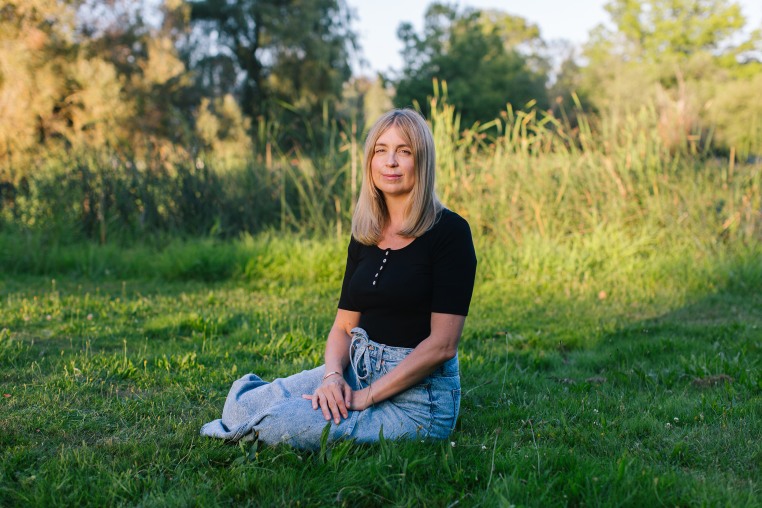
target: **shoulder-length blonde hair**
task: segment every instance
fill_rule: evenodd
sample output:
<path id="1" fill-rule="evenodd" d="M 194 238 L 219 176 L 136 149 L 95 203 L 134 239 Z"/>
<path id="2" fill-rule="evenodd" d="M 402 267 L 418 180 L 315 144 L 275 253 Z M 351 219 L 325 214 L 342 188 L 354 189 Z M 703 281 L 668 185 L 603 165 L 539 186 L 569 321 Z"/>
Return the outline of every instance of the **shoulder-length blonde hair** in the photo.
<path id="1" fill-rule="evenodd" d="M 423 117 L 417 112 L 411 109 L 394 109 L 383 115 L 371 128 L 366 139 L 364 151 L 364 176 L 352 223 L 352 234 L 357 241 L 365 245 L 375 245 L 381 240 L 382 232 L 390 219 L 383 194 L 374 185 L 371 171 L 371 167 L 375 146 L 380 136 L 393 126 L 397 128 L 401 136 L 413 151 L 415 182 L 405 212 L 405 218 L 400 235 L 417 238 L 430 229 L 436 222 L 438 213 L 443 207 L 436 194 L 435 187 L 435 168 L 436 162 L 433 136 Z"/>

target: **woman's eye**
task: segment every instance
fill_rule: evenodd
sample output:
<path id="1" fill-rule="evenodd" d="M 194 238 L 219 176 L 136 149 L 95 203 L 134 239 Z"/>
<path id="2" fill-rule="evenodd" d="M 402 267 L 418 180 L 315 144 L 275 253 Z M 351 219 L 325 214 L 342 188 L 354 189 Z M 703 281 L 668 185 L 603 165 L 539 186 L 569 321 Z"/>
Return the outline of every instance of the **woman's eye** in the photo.
<path id="1" fill-rule="evenodd" d="M 402 149 L 401 151 L 400 149 L 400 153 L 404 155 L 412 155 L 412 152 L 410 150 L 406 149 Z"/>

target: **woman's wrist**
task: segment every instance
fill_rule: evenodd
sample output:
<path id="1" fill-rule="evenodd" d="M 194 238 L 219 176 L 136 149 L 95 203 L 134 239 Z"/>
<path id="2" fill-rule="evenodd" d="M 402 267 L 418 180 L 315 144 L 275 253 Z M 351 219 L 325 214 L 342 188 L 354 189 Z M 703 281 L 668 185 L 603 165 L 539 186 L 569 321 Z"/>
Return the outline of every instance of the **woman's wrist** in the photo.
<path id="1" fill-rule="evenodd" d="M 367 409 L 375 404 L 375 400 L 372 393 L 372 388 L 369 386 L 364 389 L 353 391 L 352 398 L 351 409 L 361 411 Z"/>

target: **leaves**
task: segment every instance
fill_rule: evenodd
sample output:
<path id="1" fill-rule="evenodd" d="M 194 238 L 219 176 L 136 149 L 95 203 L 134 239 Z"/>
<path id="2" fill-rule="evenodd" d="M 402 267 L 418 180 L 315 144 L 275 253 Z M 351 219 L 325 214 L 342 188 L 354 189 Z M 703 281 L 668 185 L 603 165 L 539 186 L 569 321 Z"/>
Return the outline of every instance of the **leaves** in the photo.
<path id="1" fill-rule="evenodd" d="M 395 102 L 400 107 L 415 103 L 426 104 L 426 99 L 431 93 L 432 80 L 448 82 L 448 101 L 459 109 L 465 125 L 492 120 L 502 112 L 508 103 L 521 110 L 529 101 L 537 100 L 537 107 L 545 107 L 547 103 L 545 84 L 547 77 L 547 62 L 539 55 L 542 44 L 537 27 L 518 17 L 494 10 L 482 11 L 469 8 L 460 12 L 441 4 L 433 4 L 426 12 L 425 27 L 422 34 L 416 34 L 408 23 L 401 25 L 397 33 L 403 41 L 405 67 L 397 87 Z"/>

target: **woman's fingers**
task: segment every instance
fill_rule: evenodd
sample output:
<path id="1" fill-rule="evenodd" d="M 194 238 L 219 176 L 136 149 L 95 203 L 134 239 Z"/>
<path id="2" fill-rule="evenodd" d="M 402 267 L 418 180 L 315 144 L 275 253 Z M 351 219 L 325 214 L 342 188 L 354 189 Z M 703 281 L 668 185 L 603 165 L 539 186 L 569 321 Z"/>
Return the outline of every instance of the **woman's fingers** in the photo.
<path id="1" fill-rule="evenodd" d="M 341 383 L 332 383 L 325 387 L 326 400 L 326 404 L 336 424 L 340 423 L 341 418 L 347 418 L 348 414 L 343 397 L 342 388 L 338 385 Z"/>
<path id="2" fill-rule="evenodd" d="M 320 409 L 322 412 L 325 420 L 330 420 L 333 415 L 335 423 L 340 423 L 339 415 L 341 414 L 336 403 L 335 402 L 331 403 L 331 399 L 327 394 L 329 393 L 321 387 L 317 389 L 315 393 L 311 395 L 307 394 L 302 395 L 303 398 L 312 401 L 312 408 L 315 410 Z"/>
<path id="3" fill-rule="evenodd" d="M 338 382 L 332 382 L 319 387 L 312 395 L 305 394 L 301 395 L 304 399 L 311 400 L 313 409 L 321 409 L 324 417 L 327 420 L 333 419 L 336 424 L 340 423 L 342 417 L 347 419 L 350 405 L 352 389 L 342 380 Z"/>
<path id="4" fill-rule="evenodd" d="M 303 394 L 302 397 L 307 400 L 310 400 L 312 403 L 312 407 L 314 410 L 318 409 L 318 405 L 317 396 L 313 394 Z"/>
<path id="5" fill-rule="evenodd" d="M 335 424 L 339 424 L 342 416 L 341 412 L 339 408 L 335 397 L 331 396 L 326 398 L 326 402 L 331 415 L 332 415 Z"/>
<path id="6" fill-rule="evenodd" d="M 331 392 L 332 412 L 337 419 L 340 414 L 341 417 L 346 418 L 348 417 L 348 411 L 346 402 L 344 396 L 344 390 L 348 385 L 343 382 L 339 383 L 334 383 L 329 386 L 329 391 Z M 336 412 L 332 411 L 335 405 Z"/>
<path id="7" fill-rule="evenodd" d="M 326 421 L 331 420 L 331 414 L 328 402 L 326 395 L 321 393 L 319 396 L 319 402 L 320 408 Z"/>

